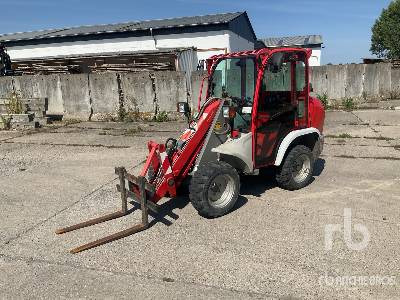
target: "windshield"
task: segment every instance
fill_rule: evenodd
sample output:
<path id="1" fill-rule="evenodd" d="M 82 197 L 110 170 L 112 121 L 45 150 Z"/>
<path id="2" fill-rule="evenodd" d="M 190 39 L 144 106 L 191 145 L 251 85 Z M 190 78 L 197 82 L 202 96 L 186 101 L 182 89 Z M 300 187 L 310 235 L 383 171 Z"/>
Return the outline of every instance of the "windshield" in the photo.
<path id="1" fill-rule="evenodd" d="M 231 98 L 236 108 L 236 116 L 233 121 L 233 129 L 237 129 L 242 132 L 248 132 L 250 129 L 253 100 L 256 78 L 255 58 L 251 57 L 244 58 L 234 58 L 224 59 L 219 62 L 213 72 L 210 82 L 210 89 L 209 93 L 210 97 L 223 98 Z"/>
<path id="2" fill-rule="evenodd" d="M 220 98 L 231 98 L 234 100 L 241 100 L 242 103 L 251 106 L 253 99 L 255 84 L 255 63 L 253 58 L 247 58 L 230 58 L 221 60 L 217 65 L 212 75 L 210 87 L 210 96 Z"/>

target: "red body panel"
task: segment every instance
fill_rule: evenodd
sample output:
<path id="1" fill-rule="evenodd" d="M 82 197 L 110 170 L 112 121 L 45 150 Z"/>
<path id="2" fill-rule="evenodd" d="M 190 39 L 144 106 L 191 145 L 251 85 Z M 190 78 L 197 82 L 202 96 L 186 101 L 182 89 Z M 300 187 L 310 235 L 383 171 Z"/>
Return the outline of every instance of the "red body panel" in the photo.
<path id="1" fill-rule="evenodd" d="M 323 129 L 325 117 L 325 111 L 323 106 L 320 100 L 316 98 L 312 97 L 310 97 L 309 106 L 309 127 L 313 127 L 318 129 L 322 134 L 323 130 Z"/>

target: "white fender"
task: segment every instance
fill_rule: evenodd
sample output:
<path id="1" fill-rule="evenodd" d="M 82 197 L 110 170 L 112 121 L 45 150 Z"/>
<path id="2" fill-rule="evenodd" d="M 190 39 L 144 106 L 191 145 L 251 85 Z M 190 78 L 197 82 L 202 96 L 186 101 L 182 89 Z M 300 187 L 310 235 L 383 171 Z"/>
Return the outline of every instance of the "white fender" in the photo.
<path id="1" fill-rule="evenodd" d="M 276 158 L 275 162 L 275 166 L 279 166 L 281 164 L 285 154 L 287 150 L 290 145 L 297 137 L 309 134 L 316 133 L 318 134 L 321 139 L 321 134 L 319 130 L 316 128 L 312 127 L 304 129 L 298 130 L 296 130 L 291 132 L 284 138 L 279 147 Z"/>
<path id="2" fill-rule="evenodd" d="M 224 143 L 215 148 L 210 149 L 213 152 L 229 155 L 238 158 L 243 161 L 246 166 L 247 167 L 243 170 L 245 173 L 249 173 L 253 172 L 252 149 L 252 133 L 251 132 L 244 134 L 238 139 L 230 139 Z"/>

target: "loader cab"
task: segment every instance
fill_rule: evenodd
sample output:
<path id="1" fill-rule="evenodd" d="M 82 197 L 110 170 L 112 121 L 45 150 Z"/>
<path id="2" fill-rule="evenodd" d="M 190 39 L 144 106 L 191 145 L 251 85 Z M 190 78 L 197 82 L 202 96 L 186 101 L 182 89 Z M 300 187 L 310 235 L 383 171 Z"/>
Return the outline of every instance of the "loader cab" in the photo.
<path id="1" fill-rule="evenodd" d="M 308 63 L 309 51 L 305 49 L 286 49 L 268 50 L 262 54 L 225 57 L 213 63 L 209 80 L 207 97 L 214 97 L 230 102 L 224 105 L 234 106 L 234 117 L 230 116 L 231 120 L 232 133 L 231 138 L 240 137 L 248 133 L 252 133 L 251 144 L 252 169 L 256 169 L 273 164 L 275 160 L 279 144 L 291 131 L 307 127 L 308 119 L 309 86 Z M 248 145 L 238 145 L 237 147 L 247 148 Z"/>
<path id="2" fill-rule="evenodd" d="M 257 89 L 253 109 L 253 136 L 254 162 L 255 168 L 258 168 L 270 165 L 274 163 L 278 147 L 281 141 L 293 130 L 307 127 L 309 91 L 308 76 L 308 55 L 307 51 L 298 49 L 281 50 L 273 52 L 265 58 L 259 72 Z"/>

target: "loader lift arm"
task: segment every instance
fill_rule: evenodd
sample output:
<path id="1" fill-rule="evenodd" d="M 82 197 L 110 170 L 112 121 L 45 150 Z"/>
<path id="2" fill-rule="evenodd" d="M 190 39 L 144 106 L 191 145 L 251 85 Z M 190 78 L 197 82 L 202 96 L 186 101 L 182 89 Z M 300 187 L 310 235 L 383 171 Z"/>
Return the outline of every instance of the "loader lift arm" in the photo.
<path id="1" fill-rule="evenodd" d="M 129 174 L 124 167 L 115 168 L 115 172 L 119 178 L 119 184 L 117 184 L 117 190 L 121 195 L 122 206 L 120 211 L 112 213 L 80 223 L 67 227 L 56 230 L 56 234 L 62 234 L 101 223 L 128 215 L 130 212 L 127 207 L 128 197 L 140 205 L 142 213 L 142 218 L 141 223 L 124 230 L 78 247 L 69 251 L 74 254 L 120 239 L 139 232 L 149 228 L 148 211 L 149 210 L 156 215 L 160 213 L 160 207 L 156 203 L 165 196 L 176 197 L 177 190 L 192 168 L 198 154 L 202 148 L 205 137 L 215 116 L 217 110 L 215 108 L 221 105 L 221 100 L 214 99 L 206 109 L 206 113 L 201 116 L 194 124 L 196 129 L 189 129 L 181 136 L 185 141 L 181 147 L 174 149 L 173 153 L 167 153 L 166 145 L 156 143 L 151 140 L 148 144 L 149 154 L 141 172 L 139 177 Z M 126 186 L 126 180 L 128 184 L 128 189 Z"/>

